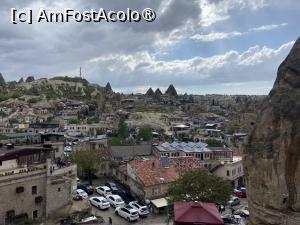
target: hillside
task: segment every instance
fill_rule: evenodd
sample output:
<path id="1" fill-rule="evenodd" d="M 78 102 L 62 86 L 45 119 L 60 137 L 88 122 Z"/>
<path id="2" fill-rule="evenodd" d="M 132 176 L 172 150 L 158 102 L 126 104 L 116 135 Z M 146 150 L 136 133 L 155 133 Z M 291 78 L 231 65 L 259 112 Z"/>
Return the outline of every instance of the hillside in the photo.
<path id="1" fill-rule="evenodd" d="M 37 80 L 33 80 L 29 82 L 11 82 L 7 83 L 6 87 L 2 87 L 0 91 L 0 101 L 6 100 L 10 98 L 18 98 L 24 96 L 24 95 L 45 97 L 47 100 L 53 99 L 58 99 L 65 98 L 77 100 L 90 100 L 95 97 L 99 94 L 104 94 L 105 90 L 103 87 L 98 86 L 91 84 L 87 80 L 77 77 L 73 78 L 71 77 L 55 77 L 50 79 L 42 78 Z"/>

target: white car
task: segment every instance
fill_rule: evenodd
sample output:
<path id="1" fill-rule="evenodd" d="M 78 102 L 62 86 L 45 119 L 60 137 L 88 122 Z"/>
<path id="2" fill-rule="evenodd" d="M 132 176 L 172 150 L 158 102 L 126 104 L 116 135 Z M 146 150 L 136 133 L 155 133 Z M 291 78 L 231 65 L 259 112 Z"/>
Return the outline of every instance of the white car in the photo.
<path id="1" fill-rule="evenodd" d="M 125 205 L 125 203 L 122 198 L 118 195 L 109 195 L 107 196 L 106 197 L 106 198 L 112 206 L 116 208 L 117 207 L 121 207 Z"/>
<path id="2" fill-rule="evenodd" d="M 139 217 L 138 211 L 134 209 L 130 206 L 126 206 L 122 207 L 117 207 L 115 211 L 116 215 L 118 215 L 124 218 L 128 221 L 130 222 L 131 221 L 137 220 Z"/>
<path id="3" fill-rule="evenodd" d="M 238 215 L 242 217 L 249 217 L 249 211 L 247 206 L 244 207 L 235 211 L 234 214 L 234 215 Z"/>
<path id="4" fill-rule="evenodd" d="M 147 206 L 143 204 L 138 202 L 139 201 L 132 201 L 134 202 L 130 202 L 129 205 L 130 206 L 134 209 L 137 210 L 140 216 L 147 216 L 149 213 L 148 207 Z"/>
<path id="5" fill-rule="evenodd" d="M 89 200 L 91 204 L 92 205 L 100 209 L 106 209 L 110 207 L 110 203 L 108 202 L 106 198 L 102 197 L 91 197 Z"/>
<path id="6" fill-rule="evenodd" d="M 111 189 L 109 187 L 105 186 L 98 186 L 100 187 L 96 187 L 95 189 L 98 194 L 103 196 L 112 195 Z"/>
<path id="7" fill-rule="evenodd" d="M 83 190 L 81 189 L 77 189 L 76 192 L 76 194 L 83 198 L 83 199 L 87 199 L 88 198 L 88 194 Z"/>

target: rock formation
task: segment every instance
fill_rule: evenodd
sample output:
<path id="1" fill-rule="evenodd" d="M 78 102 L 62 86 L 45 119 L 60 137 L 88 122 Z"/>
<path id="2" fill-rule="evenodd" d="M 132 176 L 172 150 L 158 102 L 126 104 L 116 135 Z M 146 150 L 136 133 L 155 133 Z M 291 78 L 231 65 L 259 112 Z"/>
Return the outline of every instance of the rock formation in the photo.
<path id="1" fill-rule="evenodd" d="M 155 94 L 151 87 L 150 87 L 146 93 L 145 95 L 148 97 L 153 97 Z"/>
<path id="2" fill-rule="evenodd" d="M 0 86 L 5 87 L 6 85 L 6 83 L 1 73 L 0 74 Z"/>
<path id="3" fill-rule="evenodd" d="M 155 96 L 159 97 L 163 95 L 160 89 L 158 87 L 155 92 Z"/>
<path id="4" fill-rule="evenodd" d="M 24 82 L 24 81 L 23 77 L 21 77 L 18 82 L 19 84 Z"/>
<path id="5" fill-rule="evenodd" d="M 29 83 L 34 81 L 35 80 L 33 76 L 28 76 L 26 79 L 26 83 Z"/>
<path id="6" fill-rule="evenodd" d="M 105 87 L 105 91 L 108 92 L 112 92 L 113 91 L 111 86 L 109 82 L 108 82 Z"/>
<path id="7" fill-rule="evenodd" d="M 250 214 L 250 225 L 300 225 L 300 167 L 299 163 L 300 155 L 300 37 L 296 42 L 288 56 L 279 67 L 276 81 L 267 99 L 265 100 L 253 131 L 249 137 L 248 143 L 245 149 L 244 163 Z"/>
<path id="8" fill-rule="evenodd" d="M 168 88 L 165 93 L 165 95 L 168 95 L 173 97 L 177 97 L 178 95 L 176 90 L 174 86 L 173 85 L 172 83 Z"/>

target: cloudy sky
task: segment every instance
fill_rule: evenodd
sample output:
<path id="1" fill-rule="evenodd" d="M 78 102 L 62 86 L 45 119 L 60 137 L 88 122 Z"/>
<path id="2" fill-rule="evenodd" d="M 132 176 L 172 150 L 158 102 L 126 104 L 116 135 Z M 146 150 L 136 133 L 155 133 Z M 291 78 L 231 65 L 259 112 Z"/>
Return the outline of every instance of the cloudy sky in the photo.
<path id="1" fill-rule="evenodd" d="M 21 1 L 1 0 L 0 11 L 0 71 L 4 76 L 6 80 L 17 80 L 21 77 L 32 75 L 36 77 L 49 77 L 61 75 L 78 76 L 80 65 L 85 78 L 94 83 L 105 85 L 109 80 L 114 90 L 126 93 L 137 92 L 145 92 L 149 87 L 165 89 L 172 82 L 180 93 L 186 92 L 196 94 L 216 93 L 229 94 L 267 94 L 272 86 L 275 79 L 277 69 L 280 63 L 286 56 L 299 35 L 300 7 L 298 0 L 109 0 L 63 0 L 59 1 L 43 0 L 25 0 Z M 11 7 L 19 9 L 30 8 L 35 12 L 41 9 L 61 11 L 65 8 L 71 8 L 81 10 L 104 8 L 108 10 L 141 10 L 148 7 L 154 9 L 157 15 L 156 20 L 151 23 L 105 23 L 55 23 L 11 24 L 11 11 Z"/>

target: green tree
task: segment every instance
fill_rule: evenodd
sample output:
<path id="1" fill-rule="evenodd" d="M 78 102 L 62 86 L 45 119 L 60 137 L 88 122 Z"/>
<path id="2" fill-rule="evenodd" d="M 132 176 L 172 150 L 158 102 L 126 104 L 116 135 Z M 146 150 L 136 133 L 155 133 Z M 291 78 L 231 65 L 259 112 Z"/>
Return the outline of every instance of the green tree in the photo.
<path id="1" fill-rule="evenodd" d="M 143 127 L 142 126 L 139 130 L 137 137 L 138 140 L 149 141 L 152 139 L 152 131 L 151 127 L 147 126 Z"/>
<path id="2" fill-rule="evenodd" d="M 89 183 L 90 184 L 92 184 L 92 174 L 96 172 L 97 170 L 98 165 L 101 163 L 101 158 L 98 151 L 94 149 L 86 149 L 82 150 L 78 150 L 73 152 L 70 157 L 72 162 L 76 163 L 79 174 L 86 175 L 87 175 Z"/>
<path id="3" fill-rule="evenodd" d="M 211 174 L 207 170 L 202 169 L 198 170 L 185 173 L 180 179 L 175 182 L 169 187 L 168 192 L 170 198 L 171 204 L 175 201 L 198 201 L 218 203 L 222 204 L 226 204 L 229 199 L 232 192 L 232 187 L 229 181 Z"/>
<path id="4" fill-rule="evenodd" d="M 70 119 L 69 122 L 69 124 L 78 124 L 80 122 L 76 119 Z"/>
<path id="5" fill-rule="evenodd" d="M 105 134 L 105 130 L 102 128 L 97 128 L 96 131 L 96 135 L 104 135 Z"/>
<path id="6" fill-rule="evenodd" d="M 223 147 L 224 145 L 224 143 L 222 141 L 214 139 L 207 139 L 205 142 L 207 143 L 209 147 Z"/>
<path id="7" fill-rule="evenodd" d="M 128 127 L 126 123 L 125 124 L 125 120 L 122 116 L 119 121 L 118 128 L 118 136 L 121 138 L 127 138 L 128 136 Z"/>

